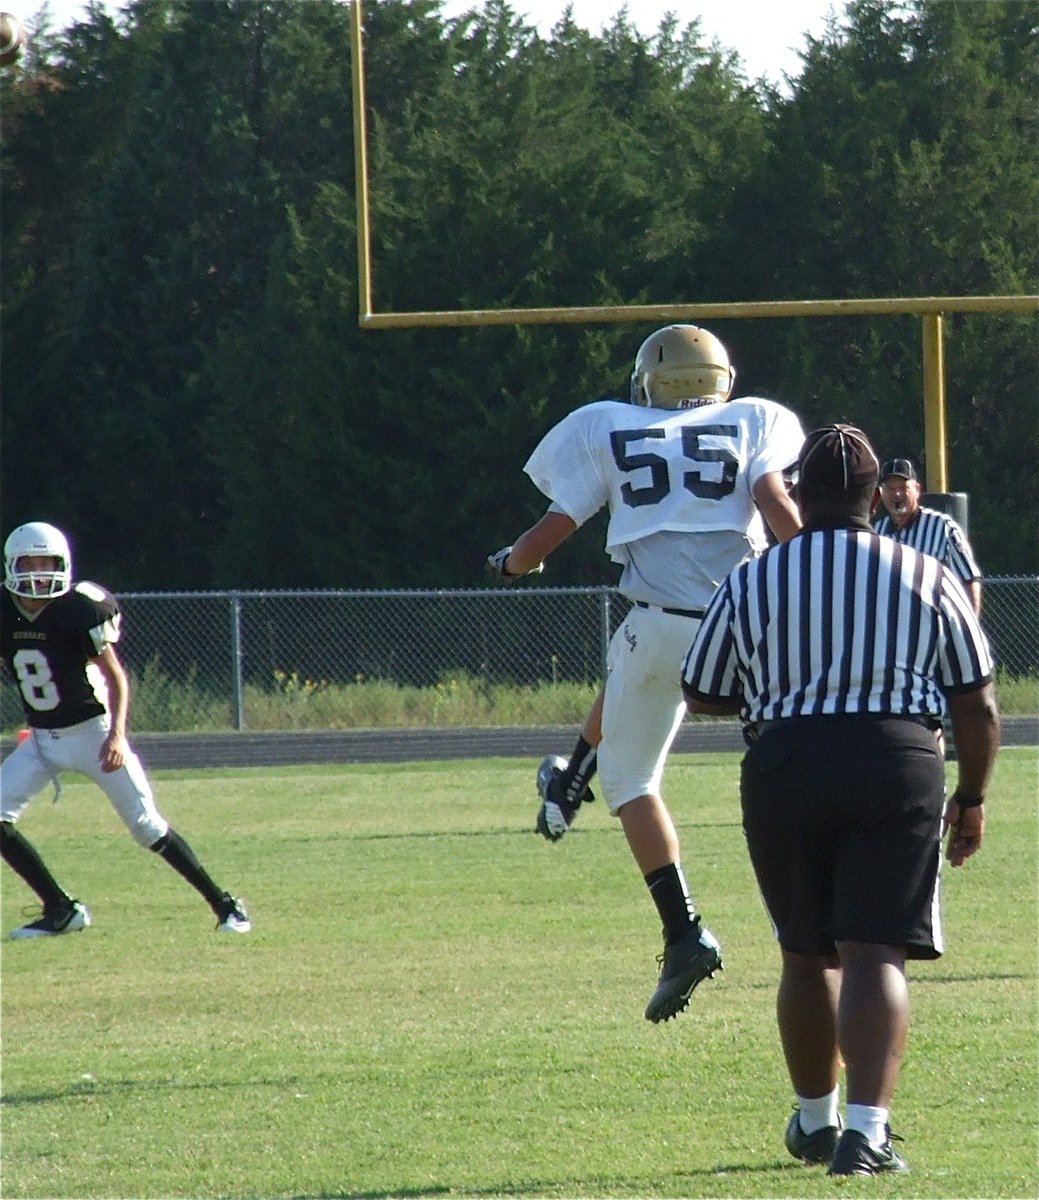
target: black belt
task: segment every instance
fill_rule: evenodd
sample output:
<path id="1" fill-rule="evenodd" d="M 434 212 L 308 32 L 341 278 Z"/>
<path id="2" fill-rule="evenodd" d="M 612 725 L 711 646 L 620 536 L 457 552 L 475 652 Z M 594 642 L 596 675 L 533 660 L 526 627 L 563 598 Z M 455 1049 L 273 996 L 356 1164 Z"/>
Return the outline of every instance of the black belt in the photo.
<path id="1" fill-rule="evenodd" d="M 689 618 L 700 619 L 704 617 L 706 611 L 704 608 L 688 609 L 656 606 L 640 600 L 634 602 L 637 607 L 648 609 L 656 609 L 670 615 L 675 615 Z"/>
<path id="2" fill-rule="evenodd" d="M 941 718 L 920 714 L 865 713 L 814 714 L 793 717 L 769 719 L 753 722 L 744 729 L 745 740 L 755 740 L 768 730 L 790 724 L 795 721 L 810 720 L 814 717 L 827 717 L 840 716 L 907 721 L 919 725 L 932 732 L 941 728 Z"/>

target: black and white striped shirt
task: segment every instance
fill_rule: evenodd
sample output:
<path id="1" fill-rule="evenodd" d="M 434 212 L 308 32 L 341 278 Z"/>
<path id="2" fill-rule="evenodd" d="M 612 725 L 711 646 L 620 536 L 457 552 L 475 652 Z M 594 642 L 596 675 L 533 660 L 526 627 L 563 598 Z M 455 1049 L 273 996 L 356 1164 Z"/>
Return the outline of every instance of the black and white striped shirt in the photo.
<path id="1" fill-rule="evenodd" d="M 941 717 L 945 712 L 945 694 L 976 690 L 990 681 L 993 667 L 987 642 L 961 583 L 938 560 L 863 528 L 806 531 L 732 571 L 713 598 L 683 668 L 682 685 L 688 697 L 721 704 L 741 697 L 744 722 L 823 714 L 871 713 Z"/>
<path id="2" fill-rule="evenodd" d="M 885 515 L 875 524 L 877 534 L 892 538 L 923 553 L 932 555 L 952 570 L 960 581 L 965 584 L 981 578 L 981 573 L 965 534 L 957 522 L 948 514 L 921 506 L 910 522 L 901 531 L 897 528 L 889 515 Z"/>

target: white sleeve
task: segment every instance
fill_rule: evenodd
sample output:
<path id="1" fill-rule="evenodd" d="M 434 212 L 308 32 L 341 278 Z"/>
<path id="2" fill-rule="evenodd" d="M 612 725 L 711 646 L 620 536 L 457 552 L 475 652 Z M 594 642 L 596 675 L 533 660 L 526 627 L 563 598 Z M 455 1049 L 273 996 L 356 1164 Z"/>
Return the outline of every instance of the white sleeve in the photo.
<path id="1" fill-rule="evenodd" d="M 597 424 L 593 410 L 595 406 L 586 406 L 572 412 L 546 434 L 531 455 L 524 467 L 525 473 L 558 510 L 563 512 L 580 526 L 609 501 L 609 483 L 602 469 L 592 434 Z"/>
<path id="2" fill-rule="evenodd" d="M 749 466 L 748 481 L 751 490 L 764 474 L 784 470 L 797 461 L 805 436 L 798 417 L 786 407 L 771 401 L 760 401 L 762 420 L 759 439 Z"/>

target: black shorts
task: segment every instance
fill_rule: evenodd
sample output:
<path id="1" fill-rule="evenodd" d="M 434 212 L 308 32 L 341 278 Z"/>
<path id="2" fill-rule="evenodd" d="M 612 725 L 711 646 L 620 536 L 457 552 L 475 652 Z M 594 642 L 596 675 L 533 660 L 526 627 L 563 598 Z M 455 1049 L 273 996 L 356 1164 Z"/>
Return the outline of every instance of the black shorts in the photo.
<path id="1" fill-rule="evenodd" d="M 905 946 L 908 958 L 936 958 L 944 951 L 939 905 L 940 835 L 944 796 L 944 766 L 933 731 L 903 718 L 857 714 L 798 718 L 769 725 L 744 756 L 741 773 L 743 823 L 750 856 L 762 895 L 782 949 L 793 953 L 830 954 L 842 940 Z"/>

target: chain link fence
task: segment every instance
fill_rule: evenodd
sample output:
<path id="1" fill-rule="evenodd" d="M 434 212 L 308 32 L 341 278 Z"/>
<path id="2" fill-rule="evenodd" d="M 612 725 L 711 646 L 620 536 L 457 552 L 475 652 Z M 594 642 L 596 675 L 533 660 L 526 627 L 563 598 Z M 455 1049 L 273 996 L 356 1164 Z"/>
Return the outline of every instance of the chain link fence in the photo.
<path id="1" fill-rule="evenodd" d="M 1039 673 L 1039 578 L 1028 576 L 990 578 L 983 583 L 982 623 L 990 639 L 998 668 L 1012 676 L 1025 677 Z"/>
<path id="2" fill-rule="evenodd" d="M 308 728 L 364 726 L 331 702 L 338 691 L 465 688 L 489 695 L 494 688 L 533 689 L 531 724 L 560 720 L 538 709 L 548 685 L 585 685 L 568 720 L 579 721 L 603 675 L 607 643 L 628 610 L 628 602 L 614 589 L 524 587 L 434 591 L 378 590 L 127 593 L 119 596 L 126 617 L 121 653 L 135 683 L 133 722 L 135 731 L 248 730 L 261 726 L 260 706 L 295 703 L 297 728 L 302 701 L 309 701 L 305 723 Z M 1034 682 L 1039 676 L 1039 577 L 1004 577 L 985 580 L 983 620 L 1003 676 Z M 17 727 L 22 718 L 14 689 L 3 688 L 3 729 Z M 266 728 L 275 728 L 265 710 Z"/>
<path id="3" fill-rule="evenodd" d="M 612 588 L 496 588 L 468 590 L 363 590 L 140 594 L 120 595 L 127 625 L 122 657 L 136 678 L 186 681 L 201 694 L 225 697 L 231 729 L 250 728 L 250 704 L 260 695 L 299 696 L 349 687 L 431 689 L 459 683 L 478 692 L 502 685 L 526 689 L 548 684 L 579 683 L 596 688 L 603 675 L 608 641 L 629 608 L 628 602 Z"/>

